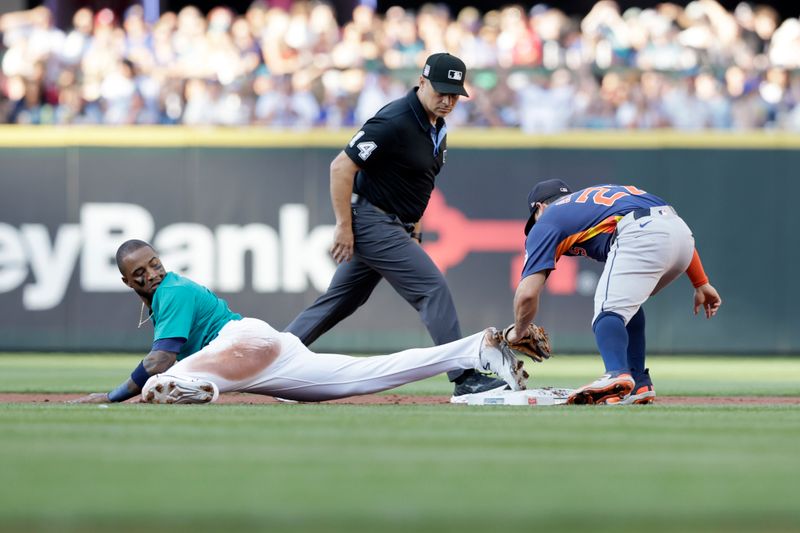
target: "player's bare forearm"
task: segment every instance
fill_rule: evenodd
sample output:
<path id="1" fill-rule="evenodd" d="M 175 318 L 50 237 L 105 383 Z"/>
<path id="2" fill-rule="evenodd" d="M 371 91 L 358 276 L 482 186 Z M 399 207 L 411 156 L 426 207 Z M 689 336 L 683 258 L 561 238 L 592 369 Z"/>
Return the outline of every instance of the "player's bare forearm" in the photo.
<path id="1" fill-rule="evenodd" d="M 115 402 L 120 401 L 124 401 L 140 394 L 144 383 L 148 377 L 164 372 L 176 363 L 177 353 L 163 350 L 151 350 L 142 361 L 140 367 L 137 367 L 128 379 L 115 389 L 108 393 L 109 400 Z M 142 375 L 142 368 L 147 373 Z"/>
<path id="2" fill-rule="evenodd" d="M 521 331 L 525 331 L 530 323 L 532 323 L 538 311 L 540 294 L 546 280 L 546 276 L 545 272 L 539 272 L 523 278 L 516 290 L 514 300 L 514 313 L 515 315 L 514 328 L 509 334 L 510 340 L 517 338 L 516 332 Z"/>
<path id="3" fill-rule="evenodd" d="M 159 374 L 164 372 L 175 364 L 178 353 L 160 350 L 153 350 L 146 355 L 142 362 L 142 363 L 146 371 L 151 375 Z"/>

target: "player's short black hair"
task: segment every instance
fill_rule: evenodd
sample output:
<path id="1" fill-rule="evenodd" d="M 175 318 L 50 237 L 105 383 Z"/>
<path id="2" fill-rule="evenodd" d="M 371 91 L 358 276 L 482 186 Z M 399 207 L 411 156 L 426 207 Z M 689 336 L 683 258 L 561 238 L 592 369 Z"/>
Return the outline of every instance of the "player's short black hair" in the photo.
<path id="1" fill-rule="evenodd" d="M 141 248 L 145 247 L 154 248 L 148 242 L 136 239 L 130 239 L 121 244 L 116 252 L 116 264 L 122 273 L 121 263 L 123 258 L 129 254 Z"/>

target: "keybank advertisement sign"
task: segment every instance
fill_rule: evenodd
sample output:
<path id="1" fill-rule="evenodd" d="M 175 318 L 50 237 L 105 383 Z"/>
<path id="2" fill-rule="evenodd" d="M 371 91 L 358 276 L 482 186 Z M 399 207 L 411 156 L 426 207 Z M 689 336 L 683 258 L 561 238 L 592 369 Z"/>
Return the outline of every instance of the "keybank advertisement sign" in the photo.
<path id="1" fill-rule="evenodd" d="M 120 243 L 131 238 L 147 240 L 156 247 L 168 269 L 179 272 L 214 290 L 231 293 L 242 292 L 247 286 L 257 293 L 301 293 L 311 289 L 324 292 L 336 267 L 328 253 L 334 226 L 324 224 L 310 229 L 308 208 L 301 204 L 285 204 L 279 210 L 279 228 L 259 223 L 243 225 L 222 224 L 212 228 L 196 223 L 175 223 L 156 229 L 153 215 L 143 206 L 126 203 L 86 203 L 80 207 L 80 224 L 60 224 L 52 237 L 44 224 L 24 223 L 18 228 L 0 221 L 0 293 L 8 293 L 21 287 L 21 305 L 25 311 L 40 311 L 52 309 L 63 303 L 71 278 L 77 273 L 81 292 L 95 293 L 131 291 L 121 281 L 115 262 L 115 252 Z M 247 257 L 252 261 L 252 278 L 249 284 L 245 278 Z"/>

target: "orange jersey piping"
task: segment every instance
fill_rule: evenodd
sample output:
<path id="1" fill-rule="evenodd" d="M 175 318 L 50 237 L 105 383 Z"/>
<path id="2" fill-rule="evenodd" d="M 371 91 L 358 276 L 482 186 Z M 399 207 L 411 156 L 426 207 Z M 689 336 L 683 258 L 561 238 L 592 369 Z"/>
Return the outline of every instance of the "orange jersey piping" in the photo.
<path id="1" fill-rule="evenodd" d="M 600 234 L 607 233 L 613 233 L 616 229 L 618 223 L 622 216 L 617 215 L 613 215 L 608 217 L 596 225 L 583 231 L 571 235 L 562 240 L 557 247 L 555 259 L 556 261 L 576 244 L 587 241 Z"/>

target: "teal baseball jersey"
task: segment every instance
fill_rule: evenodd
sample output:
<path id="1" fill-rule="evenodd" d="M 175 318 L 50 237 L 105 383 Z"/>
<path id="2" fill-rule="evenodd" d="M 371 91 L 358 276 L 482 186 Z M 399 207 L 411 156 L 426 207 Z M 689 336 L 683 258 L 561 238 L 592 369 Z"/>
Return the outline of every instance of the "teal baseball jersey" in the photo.
<path id="1" fill-rule="evenodd" d="M 186 339 L 177 356 L 178 361 L 200 350 L 214 339 L 225 324 L 233 320 L 240 320 L 242 316 L 229 310 L 227 303 L 208 289 L 192 281 L 173 272 L 168 272 L 154 294 L 152 305 L 152 321 L 154 325 L 154 342 L 163 339 Z"/>

